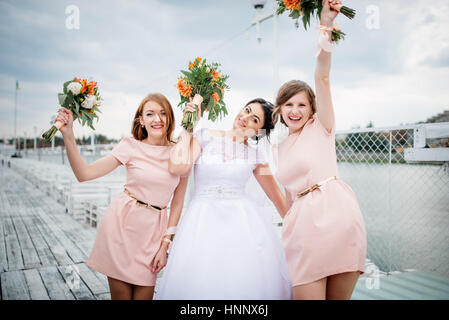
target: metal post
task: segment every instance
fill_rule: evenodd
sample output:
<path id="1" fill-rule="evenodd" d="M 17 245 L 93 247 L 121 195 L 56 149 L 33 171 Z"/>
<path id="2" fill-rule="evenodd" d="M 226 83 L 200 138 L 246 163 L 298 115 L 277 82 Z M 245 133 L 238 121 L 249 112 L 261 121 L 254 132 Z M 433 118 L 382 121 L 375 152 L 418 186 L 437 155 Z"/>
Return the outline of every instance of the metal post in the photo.
<path id="1" fill-rule="evenodd" d="M 274 93 L 274 97 L 273 101 L 275 101 L 277 95 L 277 91 L 279 86 L 279 34 L 278 21 L 278 17 L 276 13 L 276 6 L 275 6 L 273 15 L 274 21 L 274 42 L 273 63 L 273 77 Z"/>
<path id="2" fill-rule="evenodd" d="M 25 131 L 24 134 L 24 157 L 27 157 L 27 135 Z"/>
<path id="3" fill-rule="evenodd" d="M 91 141 L 92 155 L 95 156 L 95 131 L 93 131 L 91 137 Z"/>
<path id="4" fill-rule="evenodd" d="M 36 154 L 37 142 L 37 128 L 38 127 L 34 126 L 34 155 Z"/>
<path id="5" fill-rule="evenodd" d="M 18 93 L 19 84 L 18 86 L 18 80 L 16 80 L 15 97 L 15 101 L 14 118 L 14 143 L 15 153 L 17 150 L 17 130 L 16 132 L 17 124 L 17 111 Z"/>

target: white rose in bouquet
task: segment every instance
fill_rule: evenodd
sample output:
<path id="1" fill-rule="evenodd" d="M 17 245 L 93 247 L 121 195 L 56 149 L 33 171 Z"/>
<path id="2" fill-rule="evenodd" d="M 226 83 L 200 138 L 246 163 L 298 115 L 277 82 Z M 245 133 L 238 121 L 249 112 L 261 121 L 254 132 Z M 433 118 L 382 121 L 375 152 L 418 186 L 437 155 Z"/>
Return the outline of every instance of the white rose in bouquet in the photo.
<path id="1" fill-rule="evenodd" d="M 75 96 L 79 94 L 80 94 L 80 90 L 82 89 L 82 85 L 78 82 L 72 82 L 67 86 L 67 90 L 69 91 Z"/>
<path id="2" fill-rule="evenodd" d="M 86 109 L 90 109 L 97 104 L 97 100 L 95 95 L 87 95 L 85 100 L 81 103 L 81 106 Z"/>

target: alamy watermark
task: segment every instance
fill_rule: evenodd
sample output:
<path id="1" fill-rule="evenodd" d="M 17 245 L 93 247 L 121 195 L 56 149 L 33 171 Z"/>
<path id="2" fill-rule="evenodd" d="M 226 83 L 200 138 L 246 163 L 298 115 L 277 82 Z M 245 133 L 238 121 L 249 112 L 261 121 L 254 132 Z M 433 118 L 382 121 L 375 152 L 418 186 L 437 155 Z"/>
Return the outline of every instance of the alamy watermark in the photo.
<path id="1" fill-rule="evenodd" d="M 65 12 L 67 16 L 65 21 L 65 25 L 68 30 L 79 30 L 80 28 L 80 10 L 78 6 L 74 5 L 70 5 L 66 7 Z"/>

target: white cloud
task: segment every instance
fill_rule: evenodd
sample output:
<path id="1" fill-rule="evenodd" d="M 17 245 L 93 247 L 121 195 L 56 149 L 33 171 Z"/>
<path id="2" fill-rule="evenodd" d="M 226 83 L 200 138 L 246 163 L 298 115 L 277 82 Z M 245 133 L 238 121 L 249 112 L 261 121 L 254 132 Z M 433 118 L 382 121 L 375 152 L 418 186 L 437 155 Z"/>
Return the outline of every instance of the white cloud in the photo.
<path id="1" fill-rule="evenodd" d="M 23 88 L 19 93 L 19 132 L 31 132 L 34 125 L 46 131 L 50 119 L 57 109 L 57 96 L 63 82 L 72 76 L 91 77 L 98 82 L 104 99 L 100 121 L 95 125 L 97 132 L 116 138 L 129 134 L 132 118 L 141 99 L 150 92 L 160 92 L 166 95 L 174 107 L 178 126 L 181 120 L 181 112 L 177 106 L 179 98 L 174 85 L 180 69 L 185 67 L 188 60 L 206 53 L 208 59 L 221 62 L 223 72 L 230 75 L 231 90 L 227 92 L 225 100 L 230 110 L 228 118 L 213 125 L 223 129 L 231 127 L 235 114 L 251 99 L 257 97 L 273 100 L 277 87 L 273 83 L 273 21 L 264 22 L 262 26 L 263 41 L 259 45 L 255 39 L 255 30 L 251 28 L 249 41 L 243 34 L 223 43 L 248 25 L 254 13 L 250 5 L 241 1 L 225 2 L 208 2 L 200 7 L 185 2 L 139 1 L 116 1 L 75 1 L 80 8 L 81 28 L 77 33 L 64 28 L 65 6 L 63 2 L 46 1 L 23 3 L 8 1 L 0 2 L 0 39 L 2 46 L 0 65 L 0 135 L 11 135 L 13 128 L 14 92 L 15 79 L 19 79 Z M 354 22 L 339 16 L 339 24 L 348 35 L 345 41 L 337 47 L 333 58 L 332 85 L 338 130 L 345 129 L 372 121 L 379 126 L 421 121 L 446 109 L 449 95 L 444 84 L 448 81 L 449 41 L 449 4 L 443 0 L 429 2 L 424 0 L 408 1 L 348 1 L 347 5 L 357 8 L 358 13 Z M 302 79 L 313 86 L 317 32 L 313 25 L 309 31 L 295 29 L 291 20 L 285 15 L 279 18 L 280 39 L 279 76 L 280 84 L 291 79 Z M 380 7 L 381 30 L 368 30 L 365 26 L 365 6 L 374 4 Z M 79 135 L 90 134 L 90 129 L 77 127 L 76 131 Z"/>

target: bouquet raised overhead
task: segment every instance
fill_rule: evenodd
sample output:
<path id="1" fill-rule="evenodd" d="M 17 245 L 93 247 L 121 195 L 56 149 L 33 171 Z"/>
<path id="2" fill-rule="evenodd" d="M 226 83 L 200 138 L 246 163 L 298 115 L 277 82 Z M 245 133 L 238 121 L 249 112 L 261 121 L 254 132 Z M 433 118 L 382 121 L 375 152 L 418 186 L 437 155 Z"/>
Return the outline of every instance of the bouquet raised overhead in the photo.
<path id="1" fill-rule="evenodd" d="M 88 82 L 86 79 L 73 78 L 75 79 L 68 81 L 63 84 L 63 93 L 59 93 L 58 96 L 59 104 L 63 107 L 72 111 L 73 115 L 73 120 L 77 120 L 84 126 L 86 124 L 94 130 L 93 123 L 94 118 L 98 118 L 99 106 L 102 99 L 98 91 L 97 82 L 93 81 Z M 53 126 L 41 136 L 48 141 L 51 141 L 54 137 L 57 131 L 64 125 L 62 122 L 56 121 Z"/>
<path id="2" fill-rule="evenodd" d="M 223 75 L 217 68 L 221 65 L 217 63 L 208 64 L 205 59 L 198 57 L 193 62 L 189 62 L 188 70 L 181 70 L 182 76 L 177 81 L 177 88 L 179 92 L 181 100 L 178 106 L 184 109 L 186 104 L 197 94 L 203 96 L 203 102 L 201 105 L 201 116 L 208 111 L 208 119 L 214 121 L 228 114 L 223 98 L 224 90 L 230 87 L 225 83 L 229 76 Z M 191 133 L 194 126 L 194 121 L 197 117 L 196 111 L 193 113 L 187 112 L 182 121 L 182 126 Z"/>
<path id="3" fill-rule="evenodd" d="M 287 11 L 291 12 L 288 16 L 296 20 L 296 27 L 299 27 L 298 21 L 301 16 L 302 18 L 303 25 L 306 31 L 310 25 L 311 17 L 316 16 L 319 20 L 323 7 L 322 0 L 276 0 L 278 5 L 277 14 L 280 15 Z M 340 4 L 336 5 L 331 5 L 332 8 L 340 12 L 350 19 L 354 18 L 356 13 L 354 9 L 349 8 Z M 338 43 L 340 40 L 344 40 L 346 34 L 343 32 L 337 26 L 333 26 L 331 41 Z"/>

